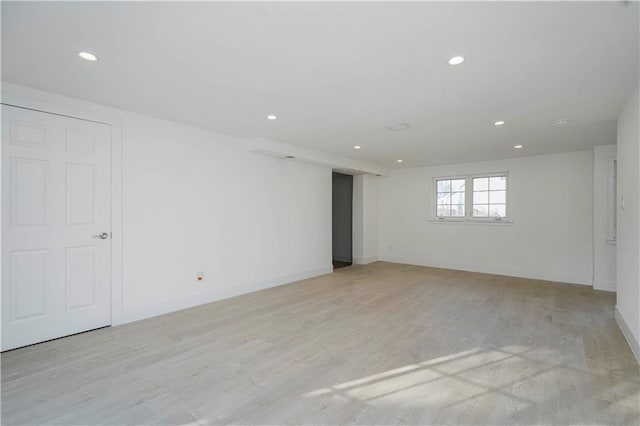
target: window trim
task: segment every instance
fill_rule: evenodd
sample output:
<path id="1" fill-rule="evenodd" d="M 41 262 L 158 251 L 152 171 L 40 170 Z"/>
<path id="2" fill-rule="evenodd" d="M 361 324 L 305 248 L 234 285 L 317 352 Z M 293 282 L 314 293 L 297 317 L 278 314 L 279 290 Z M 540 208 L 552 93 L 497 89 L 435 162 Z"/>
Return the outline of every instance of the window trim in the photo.
<path id="1" fill-rule="evenodd" d="M 431 201 L 432 205 L 431 212 L 431 221 L 438 223 L 462 223 L 485 224 L 511 224 L 510 203 L 510 185 L 509 172 L 505 171 L 497 172 L 465 174 L 452 175 L 448 176 L 434 176 L 432 179 L 432 184 Z M 473 178 L 504 176 L 506 180 L 505 205 L 507 215 L 503 218 L 488 217 L 472 217 L 473 209 Z M 465 217 L 450 217 L 437 215 L 437 181 L 444 180 L 453 180 L 456 179 L 465 179 Z"/>

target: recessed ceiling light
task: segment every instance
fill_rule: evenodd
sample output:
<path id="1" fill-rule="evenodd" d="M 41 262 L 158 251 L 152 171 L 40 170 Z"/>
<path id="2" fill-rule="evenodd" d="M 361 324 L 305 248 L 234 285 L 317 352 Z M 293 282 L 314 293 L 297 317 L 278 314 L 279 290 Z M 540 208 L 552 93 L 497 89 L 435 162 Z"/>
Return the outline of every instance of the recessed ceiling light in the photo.
<path id="1" fill-rule="evenodd" d="M 505 121 L 501 121 L 503 120 L 494 122 L 494 126 L 501 126 L 505 124 Z"/>
<path id="2" fill-rule="evenodd" d="M 356 145 L 355 147 L 354 145 L 354 149 L 361 149 L 361 146 Z"/>
<path id="3" fill-rule="evenodd" d="M 553 124 L 557 126 L 560 126 L 568 124 L 572 121 L 568 119 L 557 119 L 559 120 L 555 120 Z"/>
<path id="4" fill-rule="evenodd" d="M 515 144 L 514 149 L 522 149 L 523 147 L 523 145 L 516 145 Z"/>
<path id="5" fill-rule="evenodd" d="M 451 65 L 458 65 L 464 62 L 464 57 L 460 56 L 457 56 L 450 58 L 448 62 Z"/>
<path id="6" fill-rule="evenodd" d="M 78 55 L 79 57 L 88 61 L 94 62 L 98 60 L 97 56 L 91 53 L 83 51 L 82 51 L 78 53 Z"/>
<path id="7" fill-rule="evenodd" d="M 272 114 L 270 115 L 268 115 L 267 118 L 269 120 L 276 120 L 277 118 L 277 116 Z"/>
<path id="8" fill-rule="evenodd" d="M 398 159 L 397 162 L 397 163 L 401 163 L 404 161 L 402 159 Z"/>

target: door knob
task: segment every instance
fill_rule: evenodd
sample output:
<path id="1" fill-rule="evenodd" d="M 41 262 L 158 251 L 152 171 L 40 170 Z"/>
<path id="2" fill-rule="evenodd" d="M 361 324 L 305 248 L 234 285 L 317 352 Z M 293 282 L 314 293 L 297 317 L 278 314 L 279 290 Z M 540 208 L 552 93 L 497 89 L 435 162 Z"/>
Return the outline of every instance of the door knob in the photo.
<path id="1" fill-rule="evenodd" d="M 109 236 L 109 234 L 105 232 L 103 232 L 103 233 L 95 235 L 94 235 L 90 238 L 96 238 L 103 239 L 103 240 L 108 238 Z"/>

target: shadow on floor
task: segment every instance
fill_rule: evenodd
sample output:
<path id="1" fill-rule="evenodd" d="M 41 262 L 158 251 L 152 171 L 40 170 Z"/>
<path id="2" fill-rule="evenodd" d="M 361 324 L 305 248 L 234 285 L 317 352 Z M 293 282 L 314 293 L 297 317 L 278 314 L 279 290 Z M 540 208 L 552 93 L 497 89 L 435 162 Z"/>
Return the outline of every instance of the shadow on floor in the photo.
<path id="1" fill-rule="evenodd" d="M 334 260 L 332 261 L 333 265 L 335 271 L 335 269 L 343 268 L 349 266 L 353 265 L 352 264 L 351 262 L 345 262 Z"/>

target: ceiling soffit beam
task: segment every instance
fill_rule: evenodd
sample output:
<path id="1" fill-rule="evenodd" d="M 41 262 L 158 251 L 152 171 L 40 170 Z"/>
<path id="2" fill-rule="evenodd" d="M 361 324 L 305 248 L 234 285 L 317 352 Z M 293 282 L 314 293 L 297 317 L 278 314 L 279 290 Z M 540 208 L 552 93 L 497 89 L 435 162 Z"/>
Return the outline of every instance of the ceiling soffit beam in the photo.
<path id="1" fill-rule="evenodd" d="M 248 150 L 253 153 L 265 155 L 278 158 L 287 159 L 330 168 L 345 173 L 354 175 L 369 174 L 384 176 L 389 174 L 388 170 L 376 164 L 365 161 L 351 159 L 339 156 L 329 154 L 316 150 L 272 140 L 264 138 L 255 138 L 248 141 Z"/>

